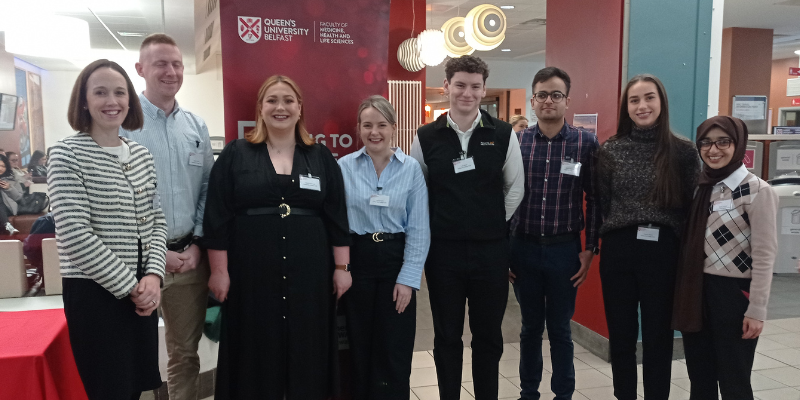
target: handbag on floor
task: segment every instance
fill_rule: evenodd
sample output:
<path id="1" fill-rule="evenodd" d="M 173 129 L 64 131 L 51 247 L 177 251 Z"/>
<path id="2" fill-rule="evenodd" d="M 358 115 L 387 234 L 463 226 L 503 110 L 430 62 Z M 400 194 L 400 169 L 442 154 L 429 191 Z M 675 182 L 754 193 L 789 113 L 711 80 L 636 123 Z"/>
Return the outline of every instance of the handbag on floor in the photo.
<path id="1" fill-rule="evenodd" d="M 17 202 L 18 206 L 17 215 L 32 214 L 39 214 L 48 210 L 49 206 L 49 198 L 46 193 L 37 192 L 26 194 Z"/>

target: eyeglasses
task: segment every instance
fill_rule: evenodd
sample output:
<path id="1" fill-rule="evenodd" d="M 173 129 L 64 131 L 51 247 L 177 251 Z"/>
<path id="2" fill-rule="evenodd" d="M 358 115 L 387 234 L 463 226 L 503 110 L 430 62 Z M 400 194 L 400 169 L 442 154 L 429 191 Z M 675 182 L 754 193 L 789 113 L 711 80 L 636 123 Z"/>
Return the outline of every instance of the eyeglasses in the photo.
<path id="1" fill-rule="evenodd" d="M 697 146 L 702 150 L 706 150 L 710 149 L 713 144 L 720 150 L 724 150 L 730 147 L 730 146 L 733 141 L 729 138 L 724 138 L 716 141 L 702 140 L 697 142 Z"/>
<path id="2" fill-rule="evenodd" d="M 555 91 L 551 93 L 541 91 L 534 94 L 534 98 L 537 102 L 544 103 L 549 96 L 554 103 L 558 103 L 562 101 L 566 96 L 565 94 L 559 91 Z"/>

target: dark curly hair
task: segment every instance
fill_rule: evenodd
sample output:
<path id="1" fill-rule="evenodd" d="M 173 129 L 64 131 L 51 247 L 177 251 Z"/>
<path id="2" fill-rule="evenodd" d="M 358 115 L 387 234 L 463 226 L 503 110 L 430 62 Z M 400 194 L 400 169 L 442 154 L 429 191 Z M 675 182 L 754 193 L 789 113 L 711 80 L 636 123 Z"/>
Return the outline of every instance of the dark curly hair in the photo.
<path id="1" fill-rule="evenodd" d="M 449 83 L 455 73 L 459 72 L 476 73 L 482 74 L 484 83 L 485 83 L 489 75 L 489 69 L 487 64 L 478 57 L 467 55 L 465 55 L 458 58 L 452 58 L 448 60 L 445 66 L 446 79 Z"/>

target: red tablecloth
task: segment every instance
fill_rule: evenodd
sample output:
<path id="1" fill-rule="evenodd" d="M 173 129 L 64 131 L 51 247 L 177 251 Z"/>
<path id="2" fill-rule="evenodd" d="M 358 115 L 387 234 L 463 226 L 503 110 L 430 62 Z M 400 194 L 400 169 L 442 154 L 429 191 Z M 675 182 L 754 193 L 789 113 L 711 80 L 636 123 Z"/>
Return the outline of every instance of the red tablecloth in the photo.
<path id="1" fill-rule="evenodd" d="M 66 322 L 63 309 L 44 310 L 0 313 L 0 400 L 83 400 L 87 399 L 71 350 Z"/>

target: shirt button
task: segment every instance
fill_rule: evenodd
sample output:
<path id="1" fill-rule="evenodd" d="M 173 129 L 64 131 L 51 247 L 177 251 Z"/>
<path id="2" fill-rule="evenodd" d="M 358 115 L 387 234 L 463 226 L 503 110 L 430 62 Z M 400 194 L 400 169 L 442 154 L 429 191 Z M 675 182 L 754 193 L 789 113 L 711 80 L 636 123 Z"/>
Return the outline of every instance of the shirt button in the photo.
<path id="1" fill-rule="evenodd" d="M 286 316 L 283 316 L 283 319 L 286 319 Z"/>
<path id="2" fill-rule="evenodd" d="M 283 200 L 285 200 L 283 196 L 282 199 Z"/>
<path id="3" fill-rule="evenodd" d="M 141 194 L 143 191 L 143 189 L 139 188 L 137 191 L 137 193 Z"/>
<path id="4" fill-rule="evenodd" d="M 140 222 L 142 223 L 146 222 L 146 217 L 142 217 L 141 219 L 140 217 Z"/>
<path id="5" fill-rule="evenodd" d="M 543 215 L 542 214 L 541 219 L 544 219 L 546 217 Z"/>
<path id="6" fill-rule="evenodd" d="M 548 160 L 547 158 L 546 163 L 549 163 L 549 159 Z"/>
<path id="7" fill-rule="evenodd" d="M 543 200 L 546 200 L 546 197 L 543 197 Z"/>
<path id="8" fill-rule="evenodd" d="M 283 237 L 281 238 L 284 240 L 287 238 Z"/>
<path id="9" fill-rule="evenodd" d="M 145 247 L 146 250 L 148 250 L 152 247 L 151 246 L 150 244 L 146 244 Z"/>
<path id="10" fill-rule="evenodd" d="M 288 278 L 285 276 L 283 276 L 283 279 L 285 280 Z"/>
<path id="11" fill-rule="evenodd" d="M 544 181 L 547 182 L 547 179 L 545 177 Z"/>
<path id="12" fill-rule="evenodd" d="M 285 300 L 286 298 L 284 295 L 283 299 Z"/>
<path id="13" fill-rule="evenodd" d="M 283 259 L 286 259 L 285 255 L 284 257 L 283 255 Z"/>

